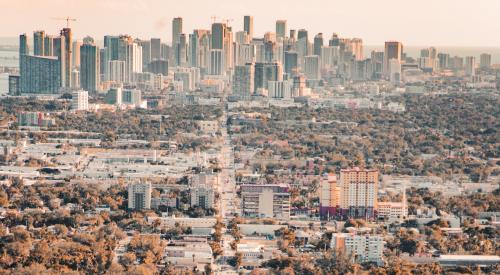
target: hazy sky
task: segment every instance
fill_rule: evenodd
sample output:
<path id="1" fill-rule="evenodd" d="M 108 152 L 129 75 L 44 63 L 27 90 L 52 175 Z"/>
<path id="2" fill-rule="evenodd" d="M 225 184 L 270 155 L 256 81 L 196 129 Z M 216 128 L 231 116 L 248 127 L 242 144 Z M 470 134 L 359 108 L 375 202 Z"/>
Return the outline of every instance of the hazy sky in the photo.
<path id="1" fill-rule="evenodd" d="M 311 39 L 315 33 L 323 32 L 328 39 L 333 31 L 344 37 L 361 37 L 366 45 L 379 45 L 388 40 L 401 40 L 405 45 L 466 46 L 479 46 L 500 47 L 500 0 L 300 0 L 136 0 L 0 0 L 0 37 L 16 36 L 24 32 L 31 34 L 34 29 L 42 29 L 54 34 L 66 23 L 51 18 L 70 16 L 78 19 L 72 26 L 75 36 L 79 38 L 89 35 L 101 41 L 104 34 L 128 34 L 139 38 L 159 37 L 170 42 L 172 18 L 179 16 L 184 18 L 184 33 L 190 33 L 194 28 L 209 29 L 211 22 L 211 17 L 215 15 L 220 19 L 235 19 L 231 23 L 235 32 L 243 29 L 242 16 L 248 14 L 254 16 L 254 26 L 256 35 L 260 36 L 266 31 L 275 31 L 275 19 L 288 19 L 288 28 L 305 28 L 309 30 Z"/>

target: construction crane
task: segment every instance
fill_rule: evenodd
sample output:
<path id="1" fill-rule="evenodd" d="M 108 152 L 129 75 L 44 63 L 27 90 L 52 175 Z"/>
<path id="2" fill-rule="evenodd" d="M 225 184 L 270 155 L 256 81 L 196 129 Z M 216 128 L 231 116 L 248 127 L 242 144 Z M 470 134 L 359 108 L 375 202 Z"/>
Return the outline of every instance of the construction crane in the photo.
<path id="1" fill-rule="evenodd" d="M 69 23 L 70 21 L 75 22 L 76 20 L 75 18 L 71 18 L 68 16 L 69 17 L 61 18 L 51 18 L 54 20 L 62 20 L 66 21 L 66 27 L 69 28 Z"/>
<path id="2" fill-rule="evenodd" d="M 217 20 L 217 16 L 213 15 L 212 17 L 211 15 L 212 24 L 216 22 Z"/>

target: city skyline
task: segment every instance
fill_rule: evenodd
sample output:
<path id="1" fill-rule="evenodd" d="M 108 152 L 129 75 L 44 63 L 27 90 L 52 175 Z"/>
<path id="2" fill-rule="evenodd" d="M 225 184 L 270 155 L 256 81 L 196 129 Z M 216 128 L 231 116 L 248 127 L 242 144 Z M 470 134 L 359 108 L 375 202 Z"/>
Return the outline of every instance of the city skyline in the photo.
<path id="1" fill-rule="evenodd" d="M 75 37 L 80 39 L 87 35 L 99 38 L 107 34 L 128 34 L 141 38 L 158 37 L 167 42 L 171 42 L 171 22 L 174 17 L 183 17 L 183 33 L 190 33 L 194 29 L 209 29 L 213 20 L 212 16 L 217 16 L 216 21 L 230 19 L 229 23 L 235 32 L 243 29 L 243 15 L 250 15 L 254 17 L 255 36 L 260 37 L 267 31 L 275 31 L 275 22 L 282 19 L 287 20 L 288 29 L 307 29 L 311 35 L 322 32 L 327 38 L 334 32 L 344 37 L 358 37 L 363 39 L 365 45 L 382 45 L 384 41 L 393 40 L 403 41 L 405 45 L 414 46 L 433 45 L 437 46 L 480 47 L 499 47 L 500 37 L 486 34 L 491 33 L 500 33 L 500 26 L 491 23 L 496 11 L 500 9 L 500 2 L 491 0 L 482 0 L 482 6 L 466 1 L 454 1 L 448 0 L 436 2 L 425 0 L 413 5 L 408 4 L 401 6 L 396 0 L 370 1 L 358 1 L 350 3 L 312 1 L 307 7 L 298 1 L 275 1 L 271 3 L 266 2 L 267 8 L 262 8 L 263 1 L 254 1 L 250 3 L 234 3 L 226 0 L 214 2 L 210 1 L 194 4 L 192 0 L 183 1 L 174 5 L 156 0 L 145 1 L 129 0 L 80 1 L 68 0 L 49 0 L 42 3 L 22 0 L 15 2 L 0 3 L 0 10 L 10 10 L 0 20 L 0 24 L 12 26 L 0 29 L 0 37 L 14 37 L 23 32 L 29 33 L 33 30 L 42 29 L 49 33 L 56 33 L 66 22 L 54 19 L 68 16 L 76 18 L 77 22 L 69 22 L 75 33 Z M 66 10 L 61 13 L 61 5 L 66 6 Z M 21 20 L 27 16 L 31 20 Z"/>

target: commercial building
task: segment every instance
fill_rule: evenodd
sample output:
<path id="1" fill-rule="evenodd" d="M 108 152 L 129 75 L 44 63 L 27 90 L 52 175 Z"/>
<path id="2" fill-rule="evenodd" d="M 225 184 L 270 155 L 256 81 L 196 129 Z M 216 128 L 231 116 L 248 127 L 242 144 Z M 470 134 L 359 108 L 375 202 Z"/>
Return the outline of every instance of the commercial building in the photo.
<path id="1" fill-rule="evenodd" d="M 151 192 L 152 190 L 151 183 L 135 183 L 128 185 L 128 209 L 135 210 L 151 209 Z"/>
<path id="2" fill-rule="evenodd" d="M 100 71 L 99 52 L 99 48 L 94 44 L 88 43 L 84 43 L 80 48 L 80 87 L 85 90 L 91 92 L 96 92 L 99 90 L 100 82 Z"/>
<path id="3" fill-rule="evenodd" d="M 467 56 L 465 59 L 465 75 L 468 76 L 474 76 L 475 74 L 476 63 L 475 58 L 474 56 Z"/>
<path id="4" fill-rule="evenodd" d="M 288 188 L 283 186 L 270 184 L 246 184 L 241 186 L 242 208 L 242 215 L 250 217 L 273 218 L 287 220 L 290 218 L 290 193 L 288 192 Z"/>
<path id="5" fill-rule="evenodd" d="M 247 34 L 249 36 L 250 40 L 253 39 L 254 31 L 253 17 L 246 15 L 248 16 L 244 16 L 244 30 Z"/>
<path id="6" fill-rule="evenodd" d="M 490 68 L 491 66 L 491 54 L 484 53 L 480 55 L 480 68 L 485 69 Z"/>
<path id="7" fill-rule="evenodd" d="M 286 37 L 287 29 L 287 21 L 285 20 L 277 20 L 276 23 L 276 36 L 278 40 L 283 39 Z"/>
<path id="8" fill-rule="evenodd" d="M 241 66 L 236 66 L 233 78 L 232 87 L 233 94 L 241 97 L 239 98 L 248 98 L 254 93 L 255 87 L 254 79 L 255 77 L 255 67 L 253 63 L 249 63 Z"/>
<path id="9" fill-rule="evenodd" d="M 401 63 L 403 54 L 403 45 L 401 42 L 393 41 L 387 41 L 389 42 L 385 42 L 384 57 L 384 62 L 383 71 L 387 78 L 388 76 L 389 78 L 390 70 L 390 60 L 396 59 L 395 60 L 400 63 Z"/>

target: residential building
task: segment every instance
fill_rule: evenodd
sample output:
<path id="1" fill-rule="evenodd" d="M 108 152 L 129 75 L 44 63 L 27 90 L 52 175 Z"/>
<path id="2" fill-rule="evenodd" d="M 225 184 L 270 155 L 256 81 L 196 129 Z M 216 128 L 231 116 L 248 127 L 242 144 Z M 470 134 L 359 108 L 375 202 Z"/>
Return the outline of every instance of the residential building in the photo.
<path id="1" fill-rule="evenodd" d="M 349 217 L 362 218 L 374 218 L 377 207 L 378 191 L 378 171 L 371 169 L 361 169 L 356 167 L 352 169 L 342 169 L 340 173 L 341 199 L 340 204 L 343 214 Z"/>
<path id="2" fill-rule="evenodd" d="M 151 192 L 152 190 L 151 183 L 134 183 L 128 185 L 128 209 L 140 211 L 138 210 L 151 209 Z"/>

